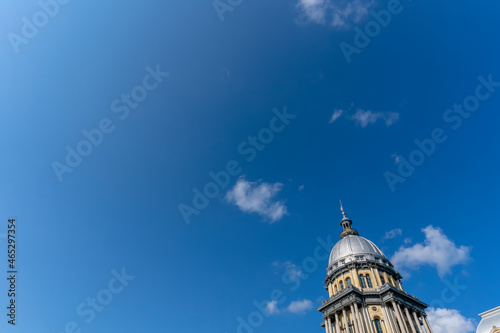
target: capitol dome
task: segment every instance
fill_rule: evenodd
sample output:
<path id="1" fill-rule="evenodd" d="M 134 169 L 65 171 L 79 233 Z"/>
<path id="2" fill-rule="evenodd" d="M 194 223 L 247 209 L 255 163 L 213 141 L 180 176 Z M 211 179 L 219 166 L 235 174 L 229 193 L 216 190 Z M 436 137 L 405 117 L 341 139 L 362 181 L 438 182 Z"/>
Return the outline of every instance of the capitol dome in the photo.
<path id="1" fill-rule="evenodd" d="M 327 273 L 331 274 L 352 262 L 356 262 L 360 263 L 367 262 L 377 262 L 380 264 L 393 268 L 393 266 L 380 249 L 371 241 L 363 237 L 359 236 L 359 234 L 356 230 L 352 228 L 352 220 L 346 217 L 345 213 L 341 207 L 343 218 L 340 223 L 343 228 L 340 239 L 333 248 L 330 254 Z"/>
<path id="2" fill-rule="evenodd" d="M 341 204 L 341 209 L 343 217 L 340 223 L 343 229 L 340 235 L 340 239 L 334 246 L 330 254 L 324 282 L 329 298 L 323 301 L 318 310 L 322 312 L 324 321 L 321 325 L 325 327 L 325 333 L 415 333 L 432 332 L 425 310 L 428 305 L 404 290 L 401 281 L 402 277 L 380 249 L 371 241 L 359 235 L 358 231 L 353 229 L 351 220 L 347 218 Z M 484 333 L 500 333 L 500 329 L 495 328 L 490 332 L 486 331 L 495 323 L 483 320 L 485 328 Z M 496 309 L 500 314 L 500 307 Z"/>
<path id="3" fill-rule="evenodd" d="M 383 259 L 387 260 L 383 252 L 372 242 L 363 237 L 356 235 L 346 235 L 334 246 L 330 254 L 329 261 L 329 267 L 341 260 L 345 260 L 346 262 L 364 259 L 373 259 L 371 260 Z"/>

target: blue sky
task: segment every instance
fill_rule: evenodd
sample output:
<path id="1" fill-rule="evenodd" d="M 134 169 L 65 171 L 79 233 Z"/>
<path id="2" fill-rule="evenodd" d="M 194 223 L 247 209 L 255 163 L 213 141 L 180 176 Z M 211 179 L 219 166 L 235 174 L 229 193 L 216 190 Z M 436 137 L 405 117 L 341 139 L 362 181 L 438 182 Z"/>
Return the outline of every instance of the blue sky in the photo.
<path id="1" fill-rule="evenodd" d="M 142 331 L 244 333 L 240 319 L 257 321 L 251 332 L 320 332 L 321 313 L 314 310 L 327 295 L 322 283 L 326 272 L 325 247 L 333 246 L 340 234 L 339 198 L 359 233 L 377 244 L 404 274 L 403 288 L 434 307 L 428 312 L 437 333 L 474 331 L 481 312 L 497 306 L 499 263 L 494 259 L 498 235 L 499 141 L 497 136 L 500 117 L 499 8 L 495 1 L 343 1 L 339 0 L 215 1 L 124 2 L 30 1 L 0 3 L 1 55 L 1 162 L 0 241 L 6 249 L 7 218 L 16 217 L 18 226 L 17 328 L 9 325 L 3 312 L 0 327 L 7 332 L 138 332 Z M 107 304 L 90 311 L 94 297 Z M 458 328 L 442 327 L 450 320 L 460 324 Z M 6 276 L 7 253 L 2 266 Z M 8 290 L 4 278 L 0 290 Z"/>

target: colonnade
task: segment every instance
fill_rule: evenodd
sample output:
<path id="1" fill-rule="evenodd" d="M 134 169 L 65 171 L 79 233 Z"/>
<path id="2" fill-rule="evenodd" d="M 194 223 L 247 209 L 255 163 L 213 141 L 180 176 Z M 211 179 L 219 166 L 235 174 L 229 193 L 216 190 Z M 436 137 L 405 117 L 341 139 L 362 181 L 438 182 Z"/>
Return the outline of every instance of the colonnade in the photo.
<path id="1" fill-rule="evenodd" d="M 391 300 L 381 306 L 383 316 L 379 317 L 375 316 L 371 317 L 367 307 L 362 306 L 355 302 L 348 305 L 325 318 L 325 329 L 326 333 L 433 333 L 425 313 L 418 312 L 395 301 Z M 419 317 L 423 324 L 425 331 L 420 323 Z M 382 328 L 382 332 L 378 331 Z M 380 322 L 376 323 L 377 319 Z"/>

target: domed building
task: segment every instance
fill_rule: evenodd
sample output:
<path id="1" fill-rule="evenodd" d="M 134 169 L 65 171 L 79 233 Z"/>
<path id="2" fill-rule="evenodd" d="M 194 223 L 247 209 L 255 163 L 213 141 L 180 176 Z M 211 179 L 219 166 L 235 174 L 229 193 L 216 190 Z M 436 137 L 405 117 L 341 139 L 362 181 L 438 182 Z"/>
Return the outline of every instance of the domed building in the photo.
<path id="1" fill-rule="evenodd" d="M 480 314 L 478 315 L 482 317 L 482 319 L 477 328 L 476 333 L 500 333 L 500 306 Z"/>
<path id="2" fill-rule="evenodd" d="M 352 222 L 345 214 L 341 206 L 343 217 L 340 223 L 343 228 L 340 239 L 331 251 L 325 282 L 329 296 L 318 309 L 323 315 L 324 322 L 320 324 L 325 328 L 326 333 L 432 333 L 425 311 L 428 305 L 403 290 L 401 282 L 402 277 L 380 249 L 371 241 L 359 235 L 357 231 L 352 228 Z"/>

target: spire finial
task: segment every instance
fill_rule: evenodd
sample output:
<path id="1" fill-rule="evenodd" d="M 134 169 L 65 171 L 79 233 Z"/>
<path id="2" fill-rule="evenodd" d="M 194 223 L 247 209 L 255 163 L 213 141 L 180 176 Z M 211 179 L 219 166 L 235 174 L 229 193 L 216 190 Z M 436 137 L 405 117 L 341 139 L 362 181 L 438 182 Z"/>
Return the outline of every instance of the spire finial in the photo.
<path id="1" fill-rule="evenodd" d="M 356 230 L 352 229 L 352 221 L 348 218 L 347 218 L 343 209 L 342 203 L 340 199 L 340 207 L 343 217 L 343 218 L 340 222 L 340 223 L 344 230 L 343 230 L 341 234 L 341 238 L 343 238 L 346 236 L 350 235 L 354 235 L 359 236 L 359 234 Z"/>

